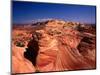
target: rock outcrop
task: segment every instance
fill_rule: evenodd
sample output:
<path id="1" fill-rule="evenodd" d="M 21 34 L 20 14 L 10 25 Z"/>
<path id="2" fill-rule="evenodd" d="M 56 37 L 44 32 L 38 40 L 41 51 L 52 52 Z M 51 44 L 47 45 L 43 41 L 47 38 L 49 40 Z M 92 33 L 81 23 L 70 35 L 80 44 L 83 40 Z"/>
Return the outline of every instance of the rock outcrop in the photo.
<path id="1" fill-rule="evenodd" d="M 25 48 L 21 48 L 19 47 L 13 46 L 12 51 L 12 72 L 13 74 L 18 73 L 26 73 L 35 72 L 36 69 L 35 68 L 32 64 L 32 62 L 31 62 L 27 59 L 24 57 L 24 52 Z"/>
<path id="2" fill-rule="evenodd" d="M 84 24 L 82 27 L 80 23 L 71 22 L 67 22 L 59 20 L 49 20 L 42 24 L 45 24 L 45 27 L 39 30 L 36 30 L 33 37 L 34 40 L 29 44 L 33 47 L 28 46 L 29 53 L 31 52 L 31 56 L 30 54 L 27 56 L 30 58 L 28 58 L 21 56 L 22 60 L 25 59 L 24 62 L 23 62 L 19 62 L 19 59 L 17 59 L 19 55 L 16 55 L 16 57 L 13 56 L 13 71 L 17 73 L 21 72 L 25 73 L 26 72 L 34 72 L 38 71 L 39 72 L 56 71 L 74 70 L 91 69 L 95 69 L 96 67 L 96 57 L 95 53 L 96 47 L 95 49 L 96 41 L 96 37 L 94 33 L 91 33 L 92 28 L 93 29 L 95 30 L 92 26 L 90 31 L 89 32 L 90 27 L 86 28 Z M 22 70 L 23 71 L 17 71 L 18 69 L 16 70 L 16 63 L 19 67 L 20 64 L 28 63 L 26 62 L 29 61 L 28 65 L 22 66 L 20 66 Z M 37 56 L 32 56 L 32 53 L 33 55 L 35 54 Z M 17 62 L 18 60 L 18 65 L 16 62 L 15 64 L 15 60 Z M 26 67 L 27 69 L 24 72 L 24 70 Z M 36 45 L 34 41 L 36 41 L 37 45 Z M 14 51 L 13 54 L 16 54 Z M 83 29 L 84 27 L 85 29 L 85 30 Z M 35 63 L 35 64 L 33 63 L 34 61 Z M 22 54 L 24 53 L 23 51 Z M 42 23 L 38 23 L 40 24 Z M 31 61 L 30 59 L 31 57 Z M 33 49 L 33 52 L 32 51 Z M 27 54 L 27 51 L 26 52 Z M 25 61 L 26 60 L 28 61 Z"/>
<path id="3" fill-rule="evenodd" d="M 40 71 L 40 72 L 51 71 L 59 71 L 70 70 L 87 69 L 91 69 L 95 68 L 95 59 L 91 60 L 92 59 L 91 54 L 88 58 L 88 60 L 82 53 L 81 51 L 80 53 L 80 48 L 84 49 L 80 46 L 82 44 L 83 45 L 85 49 L 83 52 L 88 52 L 89 46 L 93 47 L 90 49 L 94 51 L 95 47 L 89 43 L 88 44 L 90 45 L 85 44 L 84 46 L 82 43 L 82 40 L 86 37 L 82 32 L 81 34 L 78 30 L 74 29 L 76 25 L 77 27 L 78 25 L 79 24 L 73 25 L 76 23 L 72 24 L 74 23 L 67 23 L 70 24 L 71 28 L 70 27 L 68 28 L 64 28 L 66 29 L 62 28 L 65 26 L 65 22 L 55 21 L 53 21 L 47 24 L 45 29 L 40 31 L 36 31 L 41 34 L 41 37 L 39 41 L 39 53 L 37 59 L 37 66 Z M 94 36 L 90 36 L 87 32 L 87 38 L 92 41 L 95 42 L 95 40 L 90 39 L 89 36 L 92 38 L 94 38 Z M 95 57 L 95 53 L 93 53 L 94 59 Z M 84 36 L 80 36 L 80 34 L 82 35 Z M 67 24 L 66 27 L 68 27 Z M 85 41 L 88 42 L 88 40 Z M 49 31 L 49 35 L 48 33 Z M 50 34 L 51 32 L 51 36 Z M 86 55 L 88 55 L 87 53 Z"/>

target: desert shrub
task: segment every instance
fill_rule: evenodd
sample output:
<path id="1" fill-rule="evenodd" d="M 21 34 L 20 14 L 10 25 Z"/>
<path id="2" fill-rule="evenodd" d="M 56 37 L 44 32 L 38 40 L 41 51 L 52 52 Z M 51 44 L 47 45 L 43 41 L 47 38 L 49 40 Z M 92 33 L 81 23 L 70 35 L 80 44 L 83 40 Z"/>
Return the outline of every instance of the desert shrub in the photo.
<path id="1" fill-rule="evenodd" d="M 36 73 L 40 73 L 40 71 L 36 69 Z"/>
<path id="2" fill-rule="evenodd" d="M 23 35 L 21 32 L 20 34 L 16 35 L 20 37 L 20 36 L 24 36 Z"/>
<path id="3" fill-rule="evenodd" d="M 59 30 L 54 30 L 50 29 L 48 32 L 49 35 L 56 35 L 61 34 L 61 31 Z"/>
<path id="4" fill-rule="evenodd" d="M 20 47 L 24 47 L 25 46 L 23 42 L 18 42 L 17 41 L 16 46 Z"/>

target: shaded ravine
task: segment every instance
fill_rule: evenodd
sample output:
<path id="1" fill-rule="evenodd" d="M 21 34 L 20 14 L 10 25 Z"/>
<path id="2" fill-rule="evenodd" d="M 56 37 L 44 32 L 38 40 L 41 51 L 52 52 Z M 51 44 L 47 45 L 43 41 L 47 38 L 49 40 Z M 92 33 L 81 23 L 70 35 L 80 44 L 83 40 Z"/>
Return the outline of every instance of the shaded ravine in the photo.
<path id="1" fill-rule="evenodd" d="M 29 42 L 27 46 L 29 48 L 26 48 L 26 51 L 24 53 L 24 57 L 32 62 L 33 65 L 36 66 L 36 60 L 38 53 L 39 49 L 38 40 L 37 42 L 33 36 L 33 39 L 30 41 Z"/>

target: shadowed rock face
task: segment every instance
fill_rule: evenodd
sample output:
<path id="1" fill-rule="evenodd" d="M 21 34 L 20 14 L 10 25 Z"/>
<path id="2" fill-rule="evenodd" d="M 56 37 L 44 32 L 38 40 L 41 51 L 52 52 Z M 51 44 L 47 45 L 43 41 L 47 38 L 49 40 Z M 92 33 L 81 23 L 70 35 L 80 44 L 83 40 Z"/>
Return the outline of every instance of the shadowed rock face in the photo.
<path id="1" fill-rule="evenodd" d="M 35 73 L 37 69 L 39 72 L 54 71 L 58 71 L 71 70 L 88 69 L 94 69 L 96 68 L 95 57 L 95 38 L 96 38 L 94 33 L 90 33 L 89 28 L 88 30 L 87 28 L 88 32 L 83 30 L 83 28 L 81 32 L 78 28 L 82 28 L 81 27 L 79 23 L 67 22 L 62 21 L 58 20 L 52 20 L 45 23 L 45 27 L 44 28 L 40 30 L 36 30 L 34 35 L 33 33 L 33 39 L 29 42 L 28 43 L 26 51 L 22 54 L 24 54 L 23 58 L 24 58 L 31 62 L 30 63 L 34 64 L 30 67 L 35 67 L 36 70 L 34 70 Z M 43 22 L 42 24 L 44 24 Z M 17 70 L 16 72 L 18 72 Z"/>
<path id="2" fill-rule="evenodd" d="M 26 46 L 29 48 L 26 48 L 26 52 L 24 52 L 24 57 L 31 61 L 34 66 L 36 66 L 36 59 L 38 54 L 39 48 L 38 41 L 37 41 L 35 36 L 33 36 L 33 39 L 29 41 L 28 45 Z M 34 35 L 35 35 L 35 34 L 34 33 Z"/>

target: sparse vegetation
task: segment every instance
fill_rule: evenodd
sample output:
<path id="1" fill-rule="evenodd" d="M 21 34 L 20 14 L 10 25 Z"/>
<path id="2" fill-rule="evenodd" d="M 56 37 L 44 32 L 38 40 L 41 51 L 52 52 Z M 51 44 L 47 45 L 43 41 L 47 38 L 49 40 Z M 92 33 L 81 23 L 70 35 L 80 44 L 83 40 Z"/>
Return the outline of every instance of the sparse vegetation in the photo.
<path id="1" fill-rule="evenodd" d="M 17 41 L 16 46 L 20 47 L 24 47 L 25 46 L 23 42 L 18 42 Z"/>

